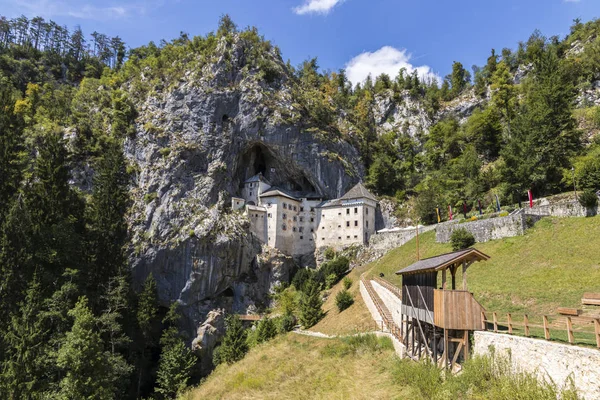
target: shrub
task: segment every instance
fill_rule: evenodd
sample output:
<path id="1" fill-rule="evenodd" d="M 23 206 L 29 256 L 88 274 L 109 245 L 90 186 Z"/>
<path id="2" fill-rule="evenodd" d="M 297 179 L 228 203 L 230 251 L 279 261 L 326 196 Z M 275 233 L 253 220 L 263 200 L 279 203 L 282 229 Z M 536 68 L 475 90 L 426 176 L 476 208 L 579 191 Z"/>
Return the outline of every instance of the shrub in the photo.
<path id="1" fill-rule="evenodd" d="M 144 200 L 146 204 L 148 204 L 150 203 L 158 197 L 158 196 L 156 192 L 150 192 L 152 193 L 148 193 L 144 196 Z"/>
<path id="2" fill-rule="evenodd" d="M 330 247 L 328 247 L 325 249 L 324 256 L 326 260 L 330 260 L 334 259 L 336 254 L 334 249 Z"/>
<path id="3" fill-rule="evenodd" d="M 501 217 L 505 217 L 509 215 L 508 211 L 503 211 L 499 213 L 498 216 Z"/>
<path id="4" fill-rule="evenodd" d="M 269 318 L 264 318 L 258 322 L 256 329 L 256 343 L 259 344 L 267 341 L 273 338 L 277 335 L 277 328 L 273 320 Z"/>
<path id="5" fill-rule="evenodd" d="M 339 311 L 341 312 L 350 307 L 354 302 L 354 300 L 351 294 L 346 290 L 341 290 L 336 296 L 336 305 Z"/>
<path id="6" fill-rule="evenodd" d="M 596 194 L 592 191 L 587 190 L 589 191 L 584 191 L 579 197 L 579 201 L 582 206 L 589 209 L 590 208 L 594 208 L 599 205 L 598 204 L 598 198 Z"/>
<path id="7" fill-rule="evenodd" d="M 343 286 L 345 290 L 348 290 L 352 285 L 352 280 L 348 277 L 344 277 L 343 282 Z"/>
<path id="8" fill-rule="evenodd" d="M 298 290 L 303 291 L 304 289 L 305 283 L 313 277 L 313 272 L 310 270 L 306 268 L 302 268 L 297 271 L 292 280 L 292 283 L 294 287 Z"/>
<path id="9" fill-rule="evenodd" d="M 332 273 L 332 274 L 327 275 L 325 279 L 325 285 L 326 289 L 330 289 L 338 280 L 338 279 L 337 275 Z"/>
<path id="10" fill-rule="evenodd" d="M 461 250 L 470 247 L 475 243 L 475 239 L 473 235 L 464 228 L 460 228 L 454 230 L 451 235 L 451 240 L 453 251 Z"/>
<path id="11" fill-rule="evenodd" d="M 283 334 L 292 331 L 296 324 L 296 319 L 292 314 L 288 314 L 276 318 L 275 322 L 276 324 L 278 333 Z"/>

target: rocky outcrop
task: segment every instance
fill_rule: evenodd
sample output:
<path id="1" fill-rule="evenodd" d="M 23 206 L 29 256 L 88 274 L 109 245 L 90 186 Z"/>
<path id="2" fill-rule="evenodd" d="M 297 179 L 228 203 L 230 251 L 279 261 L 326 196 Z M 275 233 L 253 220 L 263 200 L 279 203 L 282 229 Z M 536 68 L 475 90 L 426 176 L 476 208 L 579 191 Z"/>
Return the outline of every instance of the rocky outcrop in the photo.
<path id="1" fill-rule="evenodd" d="M 267 83 L 259 72 L 251 68 L 246 59 L 245 42 L 237 36 L 233 44 L 223 39 L 218 45 L 216 62 L 206 64 L 201 71 L 189 71 L 171 86 L 157 85 L 145 98 L 136 100 L 139 116 L 136 122 L 136 134 L 125 141 L 125 154 L 135 170 L 134 202 L 129 218 L 133 238 L 130 250 L 130 261 L 135 285 L 139 286 L 151 272 L 157 281 L 160 301 L 165 306 L 174 301 L 181 302 L 186 318 L 184 325 L 191 336 L 212 309 L 218 306 L 242 312 L 268 306 L 268 295 L 274 284 L 289 280 L 294 261 L 262 250 L 257 238 L 249 233 L 248 222 L 243 215 L 227 209 L 228 199 L 240 194 L 240 184 L 260 171 L 274 185 L 286 189 L 314 192 L 326 198 L 338 198 L 364 175 L 358 153 L 353 146 L 339 138 L 315 134 L 305 127 L 287 86 L 284 64 L 273 49 L 269 55 L 283 73 L 275 82 Z"/>
<path id="2" fill-rule="evenodd" d="M 196 337 L 192 342 L 192 350 L 196 352 L 199 357 L 201 373 L 203 375 L 208 374 L 212 368 L 214 348 L 218 345 L 225 334 L 225 309 L 217 309 L 209 312 L 205 321 L 198 327 Z"/>

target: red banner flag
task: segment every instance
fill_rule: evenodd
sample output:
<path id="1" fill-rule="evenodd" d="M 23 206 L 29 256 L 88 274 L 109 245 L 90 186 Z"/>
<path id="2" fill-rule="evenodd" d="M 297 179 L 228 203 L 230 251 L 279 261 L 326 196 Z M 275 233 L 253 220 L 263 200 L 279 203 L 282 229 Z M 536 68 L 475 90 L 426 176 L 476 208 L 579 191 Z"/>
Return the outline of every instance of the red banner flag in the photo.
<path id="1" fill-rule="evenodd" d="M 453 216 L 452 209 L 451 205 L 448 206 L 449 212 L 449 219 L 452 220 L 453 220 Z"/>
<path id="2" fill-rule="evenodd" d="M 533 198 L 532 191 L 530 190 L 528 190 L 528 193 L 530 208 L 534 207 L 533 206 Z"/>

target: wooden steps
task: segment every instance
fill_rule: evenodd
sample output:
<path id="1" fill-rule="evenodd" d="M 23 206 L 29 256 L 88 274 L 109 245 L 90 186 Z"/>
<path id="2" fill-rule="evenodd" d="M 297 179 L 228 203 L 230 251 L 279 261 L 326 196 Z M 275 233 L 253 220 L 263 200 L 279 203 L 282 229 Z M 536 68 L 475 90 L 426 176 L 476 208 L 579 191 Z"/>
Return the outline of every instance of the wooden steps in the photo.
<path id="1" fill-rule="evenodd" d="M 370 280 L 361 277 L 361 281 L 365 287 L 366 290 L 377 309 L 383 320 L 383 323 L 390 333 L 397 339 L 402 342 L 403 341 L 402 337 L 400 333 L 400 329 L 393 320 L 392 314 L 374 289 L 372 285 Z"/>

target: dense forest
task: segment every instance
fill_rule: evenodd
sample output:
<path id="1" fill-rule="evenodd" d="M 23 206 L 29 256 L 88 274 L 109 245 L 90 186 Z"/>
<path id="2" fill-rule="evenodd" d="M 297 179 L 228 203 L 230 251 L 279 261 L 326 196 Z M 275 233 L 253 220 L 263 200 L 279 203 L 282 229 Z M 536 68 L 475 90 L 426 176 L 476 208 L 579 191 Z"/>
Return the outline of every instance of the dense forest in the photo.
<path id="1" fill-rule="evenodd" d="M 261 72 L 258 78 L 275 88 L 287 84 L 303 118 L 289 120 L 328 140 L 347 140 L 359 150 L 367 174 L 365 180 L 376 193 L 400 204 L 412 204 L 422 222 L 433 222 L 435 206 L 473 204 L 481 198 L 487 206 L 496 193 L 504 203 L 516 203 L 530 188 L 537 196 L 561 192 L 575 185 L 582 189 L 600 189 L 600 136 L 593 135 L 600 127 L 600 107 L 577 99 L 600 78 L 600 21 L 575 22 L 566 38 L 547 38 L 536 32 L 516 50 L 492 51 L 485 66 L 473 68 L 472 75 L 457 61 L 443 82 L 424 81 L 415 73 L 372 77 L 353 87 L 342 71 L 322 72 L 315 58 L 294 67 L 267 56 L 280 51 L 251 28 L 240 31 L 227 16 L 222 18 L 217 32 L 191 38 L 185 32 L 172 41 L 127 50 L 122 40 L 94 32 L 88 41 L 79 27 L 72 31 L 42 18 L 0 19 L 0 235 L 0 392 L 10 399 L 33 398 L 169 398 L 197 378 L 196 359 L 179 332 L 177 304 L 168 309 L 159 306 L 156 281 L 150 275 L 141 289 L 134 293 L 127 262 L 129 244 L 127 213 L 131 204 L 129 184 L 136 167 L 128 164 L 123 153 L 123 141 L 135 133 L 136 105 L 157 87 L 172 85 L 185 73 L 216 61 L 218 43 L 237 37 L 250 43 L 247 63 Z M 431 128 L 411 136 L 406 128 L 381 133 L 374 119 L 374 104 L 383 97 L 400 104 L 408 99 L 418 102 L 432 123 Z M 440 110 L 469 93 L 481 99 L 481 105 L 463 122 L 453 115 L 439 119 Z M 83 167 L 94 170 L 92 185 L 86 191 L 73 185 L 73 171 Z"/>

